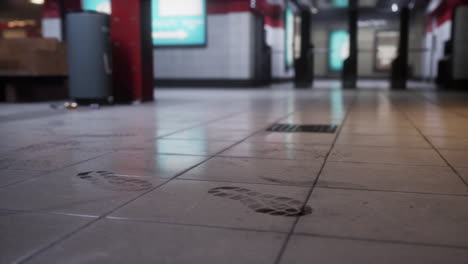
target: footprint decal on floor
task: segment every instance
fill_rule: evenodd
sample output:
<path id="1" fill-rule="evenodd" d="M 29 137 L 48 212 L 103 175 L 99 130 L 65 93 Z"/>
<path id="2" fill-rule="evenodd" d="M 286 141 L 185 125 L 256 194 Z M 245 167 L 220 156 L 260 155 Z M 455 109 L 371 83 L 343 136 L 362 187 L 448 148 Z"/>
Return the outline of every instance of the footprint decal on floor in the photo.
<path id="1" fill-rule="evenodd" d="M 152 183 L 140 176 L 121 175 L 106 171 L 90 171 L 86 172 L 78 173 L 77 176 L 81 179 L 89 181 L 94 184 L 103 187 L 103 188 L 118 191 L 142 191 L 147 190 L 153 187 Z"/>
<path id="2" fill-rule="evenodd" d="M 232 186 L 226 186 L 222 187 L 217 187 L 211 189 L 207 192 L 215 196 L 227 198 L 233 200 L 237 200 L 256 212 L 276 216 L 289 216 L 289 217 L 306 215 L 311 213 L 312 209 L 308 206 L 303 207 L 303 202 L 287 197 L 278 196 L 267 194 L 263 194 L 244 188 Z"/>

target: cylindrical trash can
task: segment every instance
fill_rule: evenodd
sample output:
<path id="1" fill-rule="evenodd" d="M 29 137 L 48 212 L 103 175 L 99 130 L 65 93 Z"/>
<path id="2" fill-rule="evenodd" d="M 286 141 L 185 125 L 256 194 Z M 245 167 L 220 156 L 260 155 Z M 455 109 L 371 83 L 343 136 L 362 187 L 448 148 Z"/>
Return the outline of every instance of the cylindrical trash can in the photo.
<path id="1" fill-rule="evenodd" d="M 111 83 L 112 79 L 111 64 L 111 47 L 109 21 L 110 19 L 109 15 L 95 12 L 81 12 L 77 13 L 69 13 L 66 17 L 66 31 L 68 50 L 69 78 L 69 91 L 70 97 L 78 102 L 89 103 L 98 101 L 108 101 L 112 100 L 112 87 Z"/>

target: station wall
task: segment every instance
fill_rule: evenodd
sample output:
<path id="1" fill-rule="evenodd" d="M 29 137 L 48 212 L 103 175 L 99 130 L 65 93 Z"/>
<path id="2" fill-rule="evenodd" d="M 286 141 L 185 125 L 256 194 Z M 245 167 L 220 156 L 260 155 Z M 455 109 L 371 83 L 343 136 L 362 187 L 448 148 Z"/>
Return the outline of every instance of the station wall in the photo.
<path id="1" fill-rule="evenodd" d="M 154 75 L 156 80 L 194 79 L 199 80 L 251 80 L 254 76 L 254 65 L 253 61 L 255 50 L 255 17 L 258 13 L 264 16 L 265 38 L 271 49 L 271 58 L 272 78 L 277 79 L 292 78 L 294 74 L 293 69 L 286 69 L 284 62 L 285 47 L 284 34 L 285 34 L 283 13 L 284 9 L 284 0 L 263 0 L 251 1 L 233 0 L 229 1 L 215 0 L 208 0 L 207 32 L 207 45 L 200 47 L 167 47 L 154 49 Z"/>
<path id="2" fill-rule="evenodd" d="M 154 49 L 154 75 L 156 79 L 222 79 L 243 80 L 252 78 L 253 74 L 253 70 L 251 59 L 253 56 L 253 44 L 251 32 L 253 28 L 253 15 L 249 12 L 232 12 L 223 14 L 209 14 L 207 20 L 207 42 L 206 46 L 198 47 L 163 47 Z"/>
<path id="3" fill-rule="evenodd" d="M 427 51 L 421 59 L 422 63 L 422 74 L 425 79 L 432 80 L 436 78 L 438 70 L 438 63 L 444 56 L 444 48 L 446 41 L 450 40 L 452 36 L 452 31 L 454 14 L 457 7 L 468 5 L 468 0 L 455 0 L 447 1 L 433 0 L 429 6 L 434 8 L 427 11 L 425 26 L 425 33 L 423 39 L 424 42 L 423 46 Z M 458 65 L 452 65 L 454 69 L 461 67 L 460 69 L 467 68 L 460 64 Z M 464 19 L 461 25 L 465 25 L 466 18 L 462 18 Z M 462 27 L 461 32 L 467 32 Z M 460 47 L 467 47 L 463 43 Z"/>

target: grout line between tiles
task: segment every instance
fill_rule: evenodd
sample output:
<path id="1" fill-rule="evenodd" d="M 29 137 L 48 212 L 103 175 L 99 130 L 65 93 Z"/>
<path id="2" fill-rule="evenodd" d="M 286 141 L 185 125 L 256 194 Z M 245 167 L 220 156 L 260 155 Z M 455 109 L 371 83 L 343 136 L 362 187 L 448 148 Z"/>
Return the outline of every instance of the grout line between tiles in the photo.
<path id="1" fill-rule="evenodd" d="M 430 165 L 420 164 L 398 163 L 389 163 L 357 161 L 349 161 L 331 160 L 327 160 L 327 162 L 338 163 L 347 163 L 366 164 L 395 165 L 408 166 L 429 167 L 450 167 L 446 165 Z M 257 157 L 247 156 L 239 156 L 223 155 L 219 155 L 216 157 L 225 158 L 250 159 L 268 160 L 295 161 L 293 160 L 300 161 L 307 161 L 307 159 L 296 159 L 274 158 Z M 320 162 L 322 161 L 318 160 L 314 162 Z M 326 145 L 321 145 L 319 146 L 323 147 Z M 430 149 L 425 149 L 428 150 Z"/>
<path id="2" fill-rule="evenodd" d="M 209 157 L 212 155 L 205 154 L 207 155 L 199 154 L 189 154 L 173 153 L 169 153 L 159 152 L 149 151 L 153 153 L 150 153 L 154 155 L 173 156 L 180 156 L 199 157 Z M 111 154 L 129 154 L 140 153 L 139 150 L 116 150 L 110 153 Z"/>
<path id="3" fill-rule="evenodd" d="M 294 233 L 294 235 L 300 236 L 315 237 L 322 238 L 335 239 L 355 241 L 370 242 L 390 244 L 409 245 L 418 246 L 433 247 L 446 248 L 455 249 L 468 250 L 468 246 L 449 245 L 445 244 L 435 244 L 429 243 L 413 242 L 396 240 L 374 239 L 358 237 L 339 236 L 329 235 L 310 233 L 304 233 L 300 232 L 302 233 Z"/>
<path id="4" fill-rule="evenodd" d="M 410 191 L 403 191 L 393 190 L 373 189 L 356 188 L 340 187 L 336 187 L 322 186 L 318 185 L 314 188 L 324 189 L 345 190 L 356 191 L 377 192 L 393 193 L 404 194 L 412 194 L 427 195 L 440 196 L 461 197 L 467 197 L 468 199 L 468 193 L 466 194 L 459 194 L 439 193 L 422 192 Z"/>
<path id="5" fill-rule="evenodd" d="M 421 150 L 428 149 L 432 149 L 432 147 L 430 146 L 425 147 L 419 146 L 407 146 L 403 147 L 395 146 L 389 146 L 367 145 L 362 144 L 344 143 L 337 143 L 336 146 L 350 147 L 363 148 L 371 148 L 390 149 L 409 150 L 416 150 L 420 149 Z"/>
<path id="6" fill-rule="evenodd" d="M 307 161 L 311 159 L 293 159 L 281 158 L 263 157 L 244 156 L 223 155 L 221 155 L 223 154 L 219 155 L 219 153 L 217 157 L 224 158 L 229 158 L 248 159 L 269 160 L 272 160 L 291 161 Z M 312 162 L 320 162 L 322 161 L 321 158 L 317 158 L 317 159 Z M 329 147 L 331 146 L 320 145 L 320 147 Z"/>
<path id="7" fill-rule="evenodd" d="M 78 214 L 68 213 L 54 212 L 39 210 L 26 210 L 10 209 L 0 208 L 0 212 L 3 211 L 15 213 L 20 214 L 35 214 L 54 215 L 72 216 L 74 217 L 93 218 L 97 218 L 100 216 L 94 215 L 90 215 Z"/>
<path id="8" fill-rule="evenodd" d="M 13 262 L 14 263 L 23 263 L 30 260 L 32 256 L 34 256 L 38 254 L 43 251 L 44 247 L 38 247 L 38 248 L 21 257 Z M 76 230 L 81 230 L 89 226 L 93 223 L 97 221 L 97 219 L 94 219 L 78 227 Z M 59 238 L 60 239 L 62 240 L 67 238 L 73 235 L 73 232 L 72 232 L 64 235 Z M 51 243 L 49 243 L 47 247 L 56 244 L 53 242 Z"/>
<path id="9" fill-rule="evenodd" d="M 179 133 L 192 129 L 212 123 L 234 116 L 239 115 L 244 113 L 248 113 L 251 111 L 249 110 L 245 110 L 247 111 L 242 111 L 229 114 L 222 117 L 216 118 L 215 119 L 206 121 L 207 122 L 202 122 L 196 125 L 178 130 L 175 131 L 167 134 L 155 137 L 154 139 L 169 139 L 165 137 L 167 137 L 171 136 L 171 135 Z"/>
<path id="10" fill-rule="evenodd" d="M 149 219 L 131 218 L 121 217 L 117 217 L 107 216 L 109 217 L 105 217 L 105 219 L 117 221 L 130 222 L 153 223 L 180 226 L 199 227 L 217 229 L 222 229 L 242 231 L 260 232 L 265 233 L 270 233 L 283 234 L 285 235 L 289 232 L 285 231 L 284 232 L 280 231 L 265 230 L 250 228 L 234 227 L 214 225 L 193 224 L 187 223 L 178 223 L 163 221 Z"/>
<path id="11" fill-rule="evenodd" d="M 409 122 L 411 122 L 411 123 L 418 132 L 420 134 L 439 156 L 447 165 L 447 166 L 451 168 L 451 169 L 458 177 L 465 186 L 468 187 L 468 183 L 459 173 L 450 163 L 442 154 L 433 144 L 423 133 L 416 125 L 413 121 L 404 110 L 402 111 L 400 110 L 404 115 Z M 437 105 L 437 107 L 441 108 L 441 106 Z M 398 110 L 398 106 L 396 106 L 397 108 Z"/>
<path id="12" fill-rule="evenodd" d="M 340 125 L 336 133 L 336 136 L 328 152 L 325 157 L 322 165 L 313 184 L 310 189 L 302 206 L 303 211 L 308 202 L 318 182 L 323 170 L 332 151 L 337 141 L 343 127 Z M 278 254 L 274 263 L 277 264 L 281 263 L 282 258 L 297 225 L 299 221 L 300 217 L 296 217 L 294 222 Z M 346 108 L 346 114 L 341 124 L 345 123 L 349 115 L 350 111 L 353 107 L 357 99 L 357 95 L 354 95 L 352 102 Z"/>
<path id="13" fill-rule="evenodd" d="M 31 177 L 15 182 L 11 183 L 6 185 L 0 186 L 0 191 L 4 188 L 8 187 L 22 183 L 32 180 L 49 175 L 61 170 L 64 169 L 78 165 L 82 163 L 96 159 L 112 153 L 113 152 L 106 152 L 106 153 L 78 162 L 61 167 L 48 171 L 42 171 L 45 173 L 41 173 L 38 175 Z"/>
<path id="14" fill-rule="evenodd" d="M 202 179 L 182 178 L 178 178 L 175 180 L 191 181 L 210 182 L 223 183 L 242 184 L 246 184 L 272 186 L 276 186 L 281 187 L 279 186 L 290 187 L 297 187 L 310 188 L 311 184 L 307 185 L 284 184 L 278 183 L 277 184 L 273 183 L 256 182 L 238 181 L 219 180 L 203 179 Z"/>
<path id="15" fill-rule="evenodd" d="M 447 168 L 450 166 L 444 165 L 430 165 L 412 164 L 394 163 L 376 163 L 372 162 L 356 161 L 343 161 L 333 160 L 329 160 L 328 163 L 345 163 L 360 164 L 364 164 L 387 165 L 406 166 L 425 167 L 432 167 L 443 168 Z"/>

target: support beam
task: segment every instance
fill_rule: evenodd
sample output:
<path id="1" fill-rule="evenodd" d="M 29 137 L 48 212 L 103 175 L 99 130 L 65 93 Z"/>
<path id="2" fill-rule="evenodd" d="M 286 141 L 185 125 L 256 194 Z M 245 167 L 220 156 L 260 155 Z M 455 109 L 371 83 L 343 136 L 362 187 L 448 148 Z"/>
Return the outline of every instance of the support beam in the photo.
<path id="1" fill-rule="evenodd" d="M 313 54 L 311 42 L 311 15 L 310 11 L 307 7 L 303 7 L 300 11 L 301 26 L 300 28 L 301 32 L 300 51 L 300 56 L 295 62 L 295 81 L 296 87 L 301 88 L 307 88 L 311 86 L 313 81 Z"/>
<path id="2" fill-rule="evenodd" d="M 113 55 L 113 81 L 115 101 L 120 102 L 149 101 L 153 100 L 153 51 L 151 35 L 151 0 L 132 1 L 124 0 L 112 0 L 111 32 Z"/>
<path id="3" fill-rule="evenodd" d="M 345 60 L 343 69 L 342 78 L 343 88 L 356 88 L 357 77 L 358 61 L 358 45 L 357 41 L 358 27 L 358 5 L 357 0 L 349 0 L 349 46 L 349 57 Z"/>
<path id="4" fill-rule="evenodd" d="M 392 65 L 391 88 L 394 89 L 406 89 L 406 85 L 408 77 L 408 50 L 409 28 L 409 24 L 410 12 L 409 8 L 406 6 L 401 9 L 400 14 L 400 33 L 398 53 L 397 57 Z"/>

